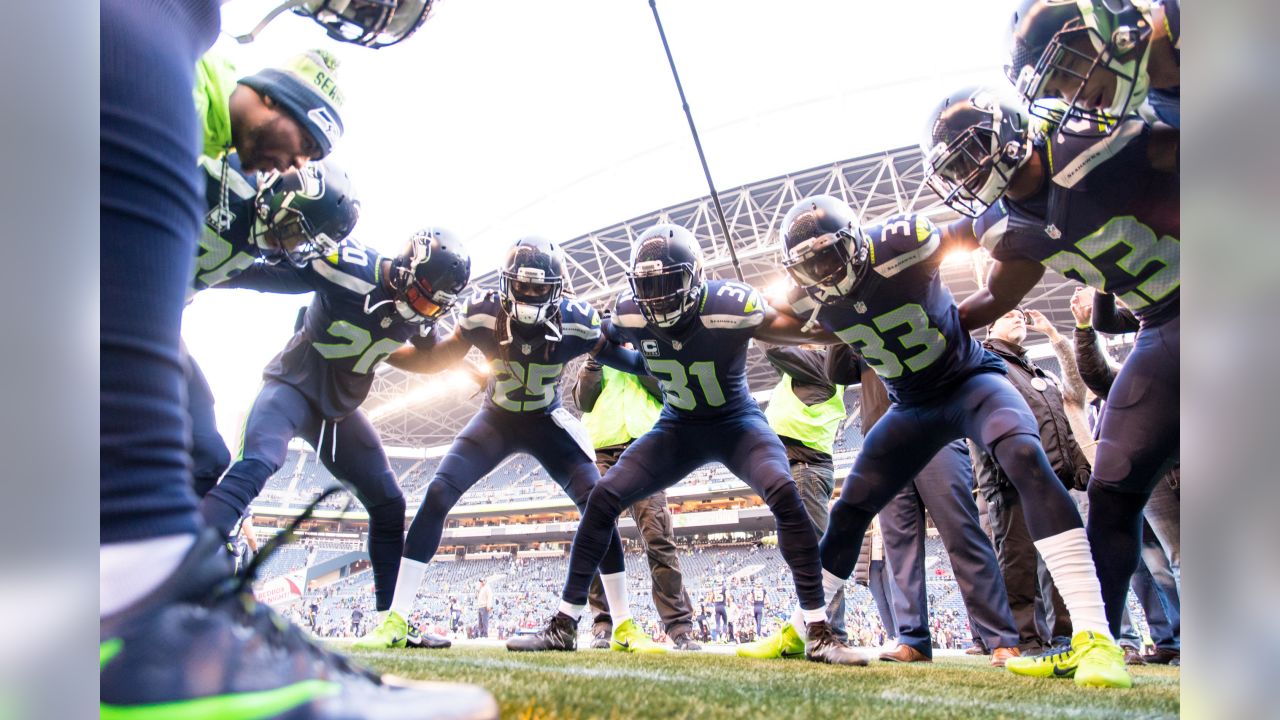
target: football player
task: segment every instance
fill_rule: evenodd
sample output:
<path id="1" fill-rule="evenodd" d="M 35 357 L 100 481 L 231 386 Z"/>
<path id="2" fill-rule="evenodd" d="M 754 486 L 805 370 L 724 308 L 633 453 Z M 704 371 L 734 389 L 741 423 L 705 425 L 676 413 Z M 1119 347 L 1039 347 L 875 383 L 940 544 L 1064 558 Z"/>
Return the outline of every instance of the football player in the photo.
<path id="1" fill-rule="evenodd" d="M 786 268 L 798 286 L 791 294 L 792 308 L 852 346 L 884 381 L 893 404 L 869 432 L 833 508 L 821 545 L 823 571 L 843 584 L 852 573 L 864 534 L 873 517 L 949 442 L 965 436 L 996 457 L 1028 504 L 1027 526 L 1071 613 L 1078 645 L 1075 676 L 1078 684 L 1129 687 L 1123 654 L 1109 634 L 1087 539 L 1076 507 L 1053 471 L 1040 444 L 1037 423 L 1025 401 L 1005 378 L 1003 362 L 987 351 L 963 329 L 954 299 L 941 280 L 938 266 L 952 247 L 928 218 L 912 214 L 895 215 L 874 226 L 859 229 L 853 209 L 834 197 L 818 195 L 802 200 L 782 220 Z M 779 634 L 779 645 L 796 642 Z"/>
<path id="2" fill-rule="evenodd" d="M 201 235 L 192 286 L 192 293 L 225 282 L 260 259 L 273 264 L 284 261 L 299 265 L 336 251 L 337 244 L 350 233 L 359 217 L 359 206 L 346 173 L 328 158 L 285 173 L 268 176 L 259 189 L 257 176 L 241 171 L 236 153 L 231 152 L 223 162 L 201 156 L 200 163 L 206 174 L 206 198 L 209 208 Z M 197 362 L 184 351 L 187 381 L 187 405 L 192 424 L 193 481 L 197 495 L 203 497 L 216 483 L 230 463 L 230 453 L 217 430 L 211 390 Z"/>
<path id="3" fill-rule="evenodd" d="M 1066 118 L 1085 120 L 1081 125 L 1065 124 L 1063 130 L 1105 135 L 1117 129 L 1119 122 L 1147 101 L 1159 120 L 1177 129 L 1180 125 L 1180 0 L 1021 0 L 1013 16 L 1010 31 L 1011 58 L 1005 72 L 1034 112 L 1056 122 L 1062 118 L 1061 108 L 1036 102 L 1043 99 L 1061 99 L 1067 101 Z"/>
<path id="4" fill-rule="evenodd" d="M 476 293 L 462 306 L 454 332 L 426 353 L 407 347 L 394 353 L 388 362 L 409 371 L 433 372 L 462 358 L 473 346 L 483 353 L 491 366 L 483 407 L 457 436 L 426 490 L 422 503 L 410 526 L 391 607 L 381 624 L 355 645 L 361 648 L 449 645 L 447 640 L 420 635 L 406 624 L 427 565 L 438 549 L 447 515 L 462 495 L 509 456 L 522 451 L 533 456 L 582 511 L 599 477 L 592 446 L 581 422 L 561 406 L 560 380 L 567 363 L 584 354 L 629 374 L 645 372 L 638 354 L 620 347 L 601 333 L 601 318 L 592 306 L 567 296 L 564 252 L 557 243 L 532 236 L 517 240 L 508 252 L 499 275 L 499 292 Z M 614 637 L 644 637 L 627 617 L 624 558 L 621 542 L 615 530 L 606 540 L 608 546 L 601 574 L 611 611 L 617 605 L 624 619 L 616 621 Z"/>
<path id="5" fill-rule="evenodd" d="M 559 609 L 539 633 L 511 639 L 506 646 L 513 651 L 576 650 L 577 622 L 587 602 L 590 581 L 606 552 L 616 519 L 626 506 L 676 483 L 703 464 L 721 462 L 763 497 L 776 519 L 781 553 L 791 569 L 810 634 L 805 652 L 812 661 L 865 665 L 866 657 L 837 640 L 826 621 L 823 583 L 817 553 L 817 535 L 789 472 L 786 452 L 748 389 L 745 370 L 747 350 L 752 338 L 790 344 L 836 339 L 802 333 L 799 320 L 776 313 L 754 288 L 738 282 L 705 279 L 700 247 L 689 229 L 663 223 L 643 231 L 633 244 L 628 275 L 632 291 L 619 296 L 605 334 L 639 349 L 650 373 L 659 379 L 665 397 L 664 408 L 656 426 L 632 443 L 592 492 L 573 542 L 570 566 Z M 614 643 L 636 642 L 620 636 L 615 624 Z M 607 597 L 613 611 L 614 596 Z"/>
<path id="6" fill-rule="evenodd" d="M 273 292 L 316 292 L 300 329 L 264 371 L 264 383 L 246 419 L 241 449 L 233 465 L 199 505 L 207 525 L 231 535 L 255 497 L 285 460 L 288 442 L 295 437 L 305 438 L 335 477 L 351 488 L 369 514 L 368 549 L 373 570 L 377 611 L 389 610 L 403 543 L 406 504 L 375 429 L 359 406 L 367 398 L 378 363 L 407 342 L 428 349 L 435 343 L 435 323 L 448 312 L 469 280 L 470 258 L 459 240 L 446 230 L 431 228 L 414 233 L 401 255 L 386 259 L 350 237 L 339 244 L 337 252 L 303 265 L 254 266 L 221 285 Z"/>
<path id="7" fill-rule="evenodd" d="M 964 328 L 984 327 L 1014 307 L 1041 278 L 1046 268 L 1122 299 L 1142 322 L 1133 350 L 1117 378 L 1100 425 L 1097 454 L 1089 487 L 1088 533 L 1091 545 L 1099 550 L 1095 558 L 1111 632 L 1117 635 L 1130 577 L 1138 564 L 1142 508 L 1165 467 L 1179 451 L 1179 371 L 1180 207 L 1176 155 L 1167 139 L 1137 117 L 1127 118 L 1118 132 L 1134 137 L 1117 155 L 1100 165 L 1073 189 L 1047 181 L 1054 168 L 1051 147 L 1016 129 L 1018 109 L 991 99 L 983 91 L 963 90 L 946 99 L 933 114 L 925 144 L 931 167 L 930 185 L 944 194 L 954 208 L 978 209 L 966 200 L 987 206 L 970 231 L 990 250 L 993 262 L 987 284 L 959 306 Z M 1056 667 L 1070 667 L 1071 657 L 1040 661 L 1021 659 L 1008 665 L 1014 672 L 1047 675 Z"/>
<path id="8" fill-rule="evenodd" d="M 191 487 L 187 429 L 184 419 L 180 329 L 184 298 L 192 282 L 192 262 L 203 213 L 197 142 L 201 128 L 191 103 L 197 57 L 215 41 L 219 28 L 219 3 L 214 0 L 103 0 L 100 6 L 101 86 L 101 308 L 100 641 L 100 712 L 104 716 L 216 717 L 232 720 L 284 715 L 332 718 L 384 718 L 414 716 L 427 706 L 435 717 L 498 717 L 497 705 L 489 694 L 474 686 L 453 683 L 407 689 L 404 681 L 392 684 L 310 641 L 301 630 L 252 599 L 249 583 L 233 581 L 222 538 L 202 524 Z"/>

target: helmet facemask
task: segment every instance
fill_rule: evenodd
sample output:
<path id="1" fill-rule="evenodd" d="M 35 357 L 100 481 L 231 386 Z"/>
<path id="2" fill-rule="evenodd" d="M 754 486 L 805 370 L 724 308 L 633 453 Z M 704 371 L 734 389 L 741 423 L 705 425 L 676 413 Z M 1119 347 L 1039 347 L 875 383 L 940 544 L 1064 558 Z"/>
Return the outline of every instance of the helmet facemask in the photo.
<path id="1" fill-rule="evenodd" d="M 558 278 L 547 278 L 544 269 L 525 266 L 517 268 L 513 271 L 503 271 L 499 276 L 500 298 L 504 310 L 517 324 L 528 325 L 539 325 L 547 323 L 558 311 L 562 290 L 562 281 Z"/>
<path id="2" fill-rule="evenodd" d="M 701 279 L 696 268 L 690 263 L 668 265 L 659 260 L 637 262 L 628 276 L 634 300 L 648 322 L 660 328 L 673 328 L 698 305 L 701 293 Z"/>
<path id="3" fill-rule="evenodd" d="M 295 12 L 309 16 L 316 22 L 323 26 L 334 39 L 367 47 L 380 48 L 396 44 L 408 38 L 424 23 L 432 8 L 433 0 L 304 0 Z"/>
<path id="4" fill-rule="evenodd" d="M 975 218 L 983 214 L 1003 196 L 1014 174 L 1029 157 L 1032 146 L 1031 140 L 1022 117 L 1008 117 L 997 101 L 978 95 L 969 101 L 974 110 L 983 113 L 984 120 L 970 125 L 949 141 L 944 142 L 951 129 L 943 126 L 947 122 L 940 117 L 926 142 L 932 143 L 926 154 L 928 169 L 926 184 L 952 209 L 966 216 Z"/>
<path id="5" fill-rule="evenodd" d="M 1080 17 L 1069 21 L 1055 34 L 1033 65 L 1029 63 L 1009 69 L 1010 79 L 1029 106 L 1031 114 L 1059 125 L 1066 133 L 1088 135 L 1105 135 L 1110 133 L 1124 117 L 1145 100 L 1149 87 L 1148 65 L 1151 31 L 1149 24 L 1136 9 L 1131 8 L 1110 19 L 1115 26 L 1108 39 L 1099 26 L 1099 17 L 1092 9 L 1092 2 L 1079 4 L 1090 9 Z M 1061 99 L 1070 103 L 1064 113 L 1058 104 L 1037 102 L 1045 99 Z"/>
<path id="6" fill-rule="evenodd" d="M 829 305 L 839 304 L 850 295 L 865 274 L 869 264 L 867 260 L 867 242 L 860 228 L 855 227 L 808 238 L 787 248 L 783 263 L 785 269 L 796 283 L 818 302 Z"/>

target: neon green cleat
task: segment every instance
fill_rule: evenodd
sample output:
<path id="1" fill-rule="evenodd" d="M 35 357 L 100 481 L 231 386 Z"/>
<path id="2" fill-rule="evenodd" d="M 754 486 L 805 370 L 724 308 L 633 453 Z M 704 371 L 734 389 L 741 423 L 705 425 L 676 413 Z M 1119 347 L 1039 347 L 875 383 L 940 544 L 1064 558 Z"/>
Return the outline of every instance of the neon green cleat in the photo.
<path id="1" fill-rule="evenodd" d="M 633 619 L 629 618 L 620 624 L 614 627 L 610 648 L 615 651 L 652 654 L 665 653 L 669 651 L 666 647 L 651 640 L 638 626 Z"/>
<path id="2" fill-rule="evenodd" d="M 1016 675 L 1041 678 L 1074 678 L 1078 686 L 1128 688 L 1133 684 L 1125 666 L 1123 650 L 1112 640 L 1089 631 L 1081 631 L 1074 634 L 1070 648 L 1056 653 L 1049 653 L 1036 657 L 1023 657 L 1009 658 L 1005 666 Z"/>
<path id="3" fill-rule="evenodd" d="M 368 650 L 406 647 L 408 635 L 408 626 L 406 620 L 398 613 L 394 611 L 389 611 L 383 621 L 374 629 L 353 643 L 352 648 L 359 650 Z"/>
<path id="4" fill-rule="evenodd" d="M 782 626 L 780 631 L 757 641 L 739 646 L 736 652 L 737 656 L 761 659 L 786 658 L 804 658 L 806 643 L 798 634 L 792 624 L 788 622 Z"/>
<path id="5" fill-rule="evenodd" d="M 1112 639 L 1096 636 L 1091 633 L 1077 633 L 1073 640 L 1073 648 L 1080 636 L 1087 634 L 1090 638 L 1087 644 L 1081 648 L 1074 679 L 1077 686 L 1087 687 L 1117 688 L 1126 689 L 1132 687 L 1132 680 L 1127 670 L 1124 650 Z"/>

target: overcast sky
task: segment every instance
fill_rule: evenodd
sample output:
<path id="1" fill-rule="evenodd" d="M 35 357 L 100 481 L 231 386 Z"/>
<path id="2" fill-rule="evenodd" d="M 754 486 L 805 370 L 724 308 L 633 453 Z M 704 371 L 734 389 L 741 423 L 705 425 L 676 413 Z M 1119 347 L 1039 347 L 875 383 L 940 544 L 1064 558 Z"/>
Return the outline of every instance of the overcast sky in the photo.
<path id="1" fill-rule="evenodd" d="M 324 47 L 339 55 L 345 134 L 332 155 L 349 171 L 363 206 L 354 236 L 381 252 L 396 253 L 415 228 L 431 225 L 448 226 L 468 242 L 476 275 L 494 269 L 508 243 L 530 233 L 565 240 L 641 214 L 707 194 L 706 185 L 648 3 L 644 0 L 440 0 L 430 20 L 407 42 L 378 52 L 332 42 L 310 21 L 289 15 L 279 18 L 248 46 L 223 37 L 214 47 L 247 75 L 309 47 Z M 714 178 L 720 190 L 797 170 L 918 142 L 927 113 L 944 95 L 964 84 L 1002 82 L 1003 32 L 1012 0 L 919 0 L 903 2 L 788 0 L 662 0 L 658 6 Z M 231 445 L 259 384 L 261 369 L 289 338 L 297 308 L 310 296 L 271 296 L 245 291 L 212 290 L 199 294 L 186 313 L 183 338 L 212 383 L 221 431 Z M 244 33 L 276 2 L 233 0 L 223 10 L 224 32 Z"/>

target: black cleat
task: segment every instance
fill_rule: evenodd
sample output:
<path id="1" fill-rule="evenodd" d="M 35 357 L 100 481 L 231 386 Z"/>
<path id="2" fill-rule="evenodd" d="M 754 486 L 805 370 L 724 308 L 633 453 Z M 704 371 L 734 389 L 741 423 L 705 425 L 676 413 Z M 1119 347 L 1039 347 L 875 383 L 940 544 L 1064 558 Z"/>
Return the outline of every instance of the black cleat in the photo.
<path id="1" fill-rule="evenodd" d="M 869 664 L 869 659 L 865 654 L 847 645 L 836 637 L 831 627 L 826 621 L 809 624 L 806 629 L 808 637 L 805 648 L 805 656 L 810 661 L 844 665 L 865 666 Z"/>
<path id="2" fill-rule="evenodd" d="M 610 624 L 597 622 L 593 627 L 592 633 L 593 637 L 591 649 L 610 649 L 612 636 L 612 625 Z"/>
<path id="3" fill-rule="evenodd" d="M 427 632 L 427 633 L 420 632 L 415 626 L 409 624 L 406 640 L 406 647 L 424 649 L 445 649 L 450 648 L 452 644 L 450 639 Z"/>
<path id="4" fill-rule="evenodd" d="M 558 612 L 552 616 L 543 630 L 531 635 L 521 635 L 509 639 L 506 646 L 509 651 L 576 651 L 577 637 L 577 622 L 564 614 Z"/>
<path id="5" fill-rule="evenodd" d="M 684 632 L 673 637 L 672 641 L 676 650 L 683 651 L 699 651 L 703 648 L 694 639 L 692 632 Z"/>
<path id="6" fill-rule="evenodd" d="M 430 707 L 434 717 L 467 718 L 498 718 L 498 707 L 490 694 L 477 686 L 453 683 L 410 683 L 381 677 L 312 642 L 304 632 L 255 600 L 249 590 L 255 572 L 276 545 L 268 545 L 242 577 L 232 576 L 230 559 L 225 552 L 225 536 L 210 529 L 199 538 L 170 579 L 132 606 L 100 622 L 100 711 L 103 717 L 129 717 L 136 713 L 156 717 L 157 708 L 164 708 L 164 717 L 203 716 L 231 720 L 280 717 L 335 720 L 339 718 L 403 719 L 422 717 L 423 707 Z"/>

